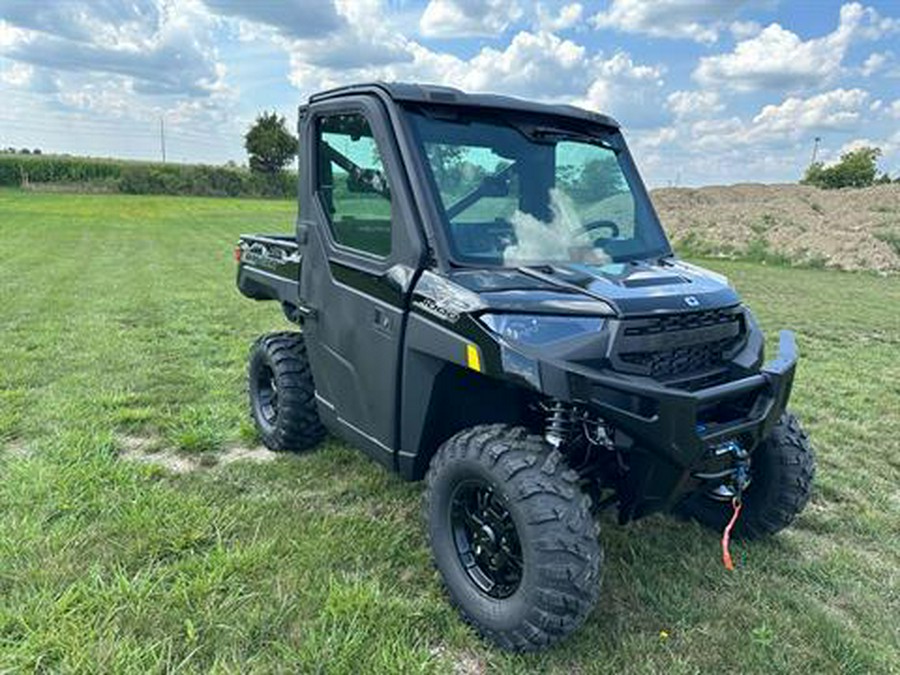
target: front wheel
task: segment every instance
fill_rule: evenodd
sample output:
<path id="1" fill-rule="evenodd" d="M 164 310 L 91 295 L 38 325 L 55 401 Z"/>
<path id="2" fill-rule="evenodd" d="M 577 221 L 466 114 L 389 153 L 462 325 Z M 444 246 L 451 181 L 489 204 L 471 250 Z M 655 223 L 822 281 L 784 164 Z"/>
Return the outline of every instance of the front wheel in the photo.
<path id="1" fill-rule="evenodd" d="M 785 411 L 769 436 L 753 452 L 751 458 L 751 482 L 743 496 L 743 508 L 734 531 L 736 536 L 746 539 L 753 539 L 772 535 L 789 526 L 809 502 L 815 471 L 815 458 L 808 437 L 793 414 Z M 731 516 L 732 508 L 730 504 L 717 501 L 705 494 L 694 494 L 680 508 L 681 514 L 717 531 L 722 531 Z"/>
<path id="2" fill-rule="evenodd" d="M 425 519 L 436 566 L 441 573 L 451 599 L 464 619 L 490 641 L 511 651 L 535 651 L 561 640 L 583 623 L 597 600 L 602 553 L 588 496 L 580 490 L 577 474 L 566 466 L 562 454 L 522 428 L 494 425 L 471 427 L 445 442 L 430 463 L 425 496 Z"/>

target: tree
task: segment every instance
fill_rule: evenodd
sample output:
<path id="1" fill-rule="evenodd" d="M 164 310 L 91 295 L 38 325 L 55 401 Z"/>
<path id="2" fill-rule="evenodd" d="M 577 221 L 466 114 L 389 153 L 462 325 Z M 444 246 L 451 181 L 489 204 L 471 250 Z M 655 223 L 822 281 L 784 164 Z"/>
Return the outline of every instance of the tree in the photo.
<path id="1" fill-rule="evenodd" d="M 881 154 L 880 148 L 866 146 L 842 154 L 840 159 L 837 163 L 827 167 L 821 162 L 815 162 L 809 166 L 800 184 L 811 185 L 825 189 L 834 189 L 848 187 L 866 187 L 874 184 L 877 174 L 877 159 Z"/>
<path id="2" fill-rule="evenodd" d="M 262 112 L 245 135 L 245 148 L 248 152 L 250 168 L 254 171 L 270 174 L 275 174 L 281 171 L 292 159 L 298 152 L 298 140 L 288 131 L 285 119 L 273 111 L 272 113 Z"/>
<path id="3" fill-rule="evenodd" d="M 573 166 L 562 170 L 559 182 L 576 202 L 589 203 L 597 202 L 624 191 L 628 189 L 623 182 L 623 176 L 614 155 L 607 157 L 591 159 L 582 166 L 578 167 Z"/>
<path id="4" fill-rule="evenodd" d="M 428 144 L 425 149 L 429 163 L 432 168 L 435 178 L 442 192 L 455 194 L 460 190 L 462 179 L 461 166 L 465 150 L 462 146 L 447 144 Z M 477 180 L 463 187 L 470 190 Z"/>

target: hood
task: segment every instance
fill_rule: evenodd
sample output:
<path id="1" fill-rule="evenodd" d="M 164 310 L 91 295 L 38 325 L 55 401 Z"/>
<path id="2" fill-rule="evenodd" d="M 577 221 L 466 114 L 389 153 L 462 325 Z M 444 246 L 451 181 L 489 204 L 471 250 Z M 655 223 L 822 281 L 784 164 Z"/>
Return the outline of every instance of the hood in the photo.
<path id="1" fill-rule="evenodd" d="M 514 269 L 503 268 L 456 271 L 450 276 L 454 282 L 478 294 L 488 309 L 517 312 L 560 313 L 604 313 L 604 304 L 611 306 L 619 316 L 696 311 L 733 306 L 741 300 L 724 276 L 681 261 L 667 259 L 596 265 L 565 263 Z"/>

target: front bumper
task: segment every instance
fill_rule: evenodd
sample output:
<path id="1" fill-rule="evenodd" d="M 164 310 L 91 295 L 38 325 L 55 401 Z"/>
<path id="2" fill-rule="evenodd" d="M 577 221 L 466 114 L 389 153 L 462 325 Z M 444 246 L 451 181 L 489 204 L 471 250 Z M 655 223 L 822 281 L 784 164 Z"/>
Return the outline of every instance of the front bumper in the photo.
<path id="1" fill-rule="evenodd" d="M 625 519 L 672 508 L 684 495 L 693 491 L 703 482 L 694 475 L 716 468 L 715 449 L 728 440 L 738 440 L 742 447 L 752 451 L 760 441 L 767 437 L 785 409 L 790 394 L 797 361 L 796 343 L 792 331 L 781 331 L 778 355 L 755 374 L 695 391 L 687 391 L 663 386 L 648 378 L 582 369 L 566 363 L 564 375 L 552 367 L 541 371 L 546 380 L 554 380 L 568 390 L 568 398 L 586 403 L 620 432 L 627 436 L 635 452 L 628 453 L 633 464 L 624 515 Z"/>

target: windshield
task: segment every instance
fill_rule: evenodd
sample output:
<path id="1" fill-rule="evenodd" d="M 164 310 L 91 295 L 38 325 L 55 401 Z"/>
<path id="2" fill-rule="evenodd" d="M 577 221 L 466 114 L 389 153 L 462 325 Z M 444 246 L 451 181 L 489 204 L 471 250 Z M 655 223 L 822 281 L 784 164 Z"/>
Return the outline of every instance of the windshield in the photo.
<path id="1" fill-rule="evenodd" d="M 467 264 L 517 266 L 570 262 L 601 264 L 666 255 L 671 251 L 618 131 L 582 123 L 582 130 L 550 125 L 546 118 L 489 117 L 482 113 L 475 117 L 430 115 L 427 111 L 411 110 L 409 115 L 440 202 L 440 208 L 454 260 Z"/>

